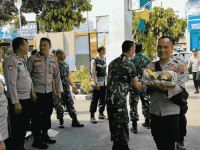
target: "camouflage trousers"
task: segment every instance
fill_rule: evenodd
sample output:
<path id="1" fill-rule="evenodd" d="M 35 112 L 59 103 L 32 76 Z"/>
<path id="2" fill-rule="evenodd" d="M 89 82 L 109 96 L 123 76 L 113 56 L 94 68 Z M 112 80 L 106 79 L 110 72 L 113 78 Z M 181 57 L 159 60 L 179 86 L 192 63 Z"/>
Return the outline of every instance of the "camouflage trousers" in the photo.
<path id="1" fill-rule="evenodd" d="M 136 120 L 138 121 L 139 119 L 138 110 L 137 106 L 138 106 L 139 97 L 141 99 L 142 105 L 142 114 L 143 114 L 145 118 L 149 118 L 150 117 L 149 114 L 149 95 L 147 95 L 147 94 L 143 92 L 139 92 L 138 90 L 134 89 L 130 89 L 130 101 L 129 99 L 130 107 L 130 115 L 131 121 Z"/>
<path id="2" fill-rule="evenodd" d="M 117 112 L 116 107 L 115 109 L 111 107 L 107 107 L 107 111 L 109 120 L 109 125 L 111 136 L 111 141 L 118 143 L 120 143 L 124 145 L 127 145 L 129 140 L 129 128 L 128 124 L 129 122 L 128 111 L 126 107 L 124 105 L 124 111 L 121 113 Z"/>
<path id="3" fill-rule="evenodd" d="M 61 100 L 57 99 L 59 98 L 53 97 L 53 103 L 55 110 L 56 108 L 57 119 L 60 119 L 64 117 L 64 114 L 63 116 L 64 112 Z"/>
<path id="4" fill-rule="evenodd" d="M 77 117 L 75 108 L 74 107 L 74 103 L 72 98 L 71 93 L 70 91 L 66 91 L 65 93 L 65 91 L 61 93 L 62 98 L 61 99 L 64 106 L 66 106 L 68 111 L 71 118 L 74 119 Z"/>

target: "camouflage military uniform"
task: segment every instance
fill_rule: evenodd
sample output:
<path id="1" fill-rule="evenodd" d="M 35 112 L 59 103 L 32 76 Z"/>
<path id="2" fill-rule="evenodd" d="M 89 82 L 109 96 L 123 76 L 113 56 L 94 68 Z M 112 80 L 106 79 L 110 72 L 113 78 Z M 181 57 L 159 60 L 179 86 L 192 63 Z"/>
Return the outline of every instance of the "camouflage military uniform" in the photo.
<path id="1" fill-rule="evenodd" d="M 139 97 L 140 97 L 142 104 L 142 112 L 145 118 L 149 118 L 149 95 L 143 92 L 138 92 L 140 91 L 131 87 L 130 88 L 130 113 L 131 121 L 135 120 L 138 121 L 139 119 L 139 117 L 137 107 L 139 99 Z M 141 54 L 143 53 L 136 53 L 136 55 L 131 58 L 136 68 L 137 72 L 138 79 L 141 80 L 143 72 L 143 71 L 150 62 L 151 62 L 149 58 L 143 55 Z"/>
<path id="2" fill-rule="evenodd" d="M 63 62 L 64 63 L 59 63 L 59 67 L 61 79 L 63 87 L 63 92 L 61 94 L 62 98 L 62 102 L 65 106 L 66 105 L 67 108 L 69 112 L 70 117 L 73 119 L 77 117 L 75 107 L 74 109 L 74 104 L 70 91 L 69 75 L 70 74 L 69 69 L 69 65 L 67 63 Z"/>
<path id="3" fill-rule="evenodd" d="M 107 109 L 109 120 L 109 124 L 111 135 L 111 141 L 120 143 L 126 145 L 128 144 L 129 138 L 129 133 L 128 126 L 129 120 L 127 106 L 127 99 L 126 99 L 129 89 L 130 84 L 129 83 L 133 82 L 133 81 L 136 76 L 136 70 L 133 63 L 132 62 L 128 57 L 123 54 L 121 56 L 112 61 L 109 65 L 108 74 L 107 95 L 106 97 Z"/>

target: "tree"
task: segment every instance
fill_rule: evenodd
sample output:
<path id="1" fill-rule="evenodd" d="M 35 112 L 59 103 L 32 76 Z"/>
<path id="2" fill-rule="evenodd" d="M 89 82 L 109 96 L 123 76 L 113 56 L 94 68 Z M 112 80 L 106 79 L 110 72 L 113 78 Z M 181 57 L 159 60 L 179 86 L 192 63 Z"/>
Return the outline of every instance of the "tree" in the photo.
<path id="1" fill-rule="evenodd" d="M 41 15 L 40 16 L 36 18 L 36 21 L 41 23 L 45 27 L 40 27 L 40 30 L 44 32 L 44 31 L 49 32 L 53 29 L 53 32 L 60 32 L 64 30 L 71 31 L 72 31 L 74 27 L 80 28 L 80 23 L 84 23 L 86 20 L 81 13 L 85 11 L 91 11 L 92 7 L 86 0 L 85 1 L 69 0 L 63 0 L 61 1 L 53 1 L 45 2 L 43 6 L 44 8 Z"/>
<path id="2" fill-rule="evenodd" d="M 172 8 L 165 9 L 161 7 L 154 7 L 152 11 L 150 11 L 149 16 L 149 22 L 145 21 L 145 25 L 146 31 L 143 31 L 139 29 L 136 30 L 136 33 L 133 39 L 135 41 L 139 41 L 143 44 L 144 54 L 152 59 L 153 59 L 153 54 L 156 53 L 156 49 L 157 39 L 161 36 L 169 36 L 172 40 L 173 44 L 176 44 L 182 36 L 185 31 L 186 25 L 187 27 L 187 23 L 186 19 L 178 19 L 178 17 L 175 13 Z M 141 17 L 142 12 L 135 13 L 137 12 L 134 11 L 132 12 L 133 16 L 133 32 L 134 32 L 136 28 Z"/>

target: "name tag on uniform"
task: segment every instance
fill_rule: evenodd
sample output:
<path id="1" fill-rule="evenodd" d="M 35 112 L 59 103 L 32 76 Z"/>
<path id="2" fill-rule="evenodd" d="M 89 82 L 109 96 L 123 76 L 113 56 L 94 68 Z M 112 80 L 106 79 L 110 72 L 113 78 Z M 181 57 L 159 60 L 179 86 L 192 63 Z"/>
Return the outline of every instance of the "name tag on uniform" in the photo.
<path id="1" fill-rule="evenodd" d="M 39 60 L 41 59 L 37 57 L 33 59 L 36 60 L 34 61 Z"/>
<path id="2" fill-rule="evenodd" d="M 34 60 L 34 62 L 41 62 L 41 60 Z"/>
<path id="3" fill-rule="evenodd" d="M 17 63 L 20 65 L 22 65 L 22 63 Z"/>
<path id="4" fill-rule="evenodd" d="M 176 70 L 176 66 L 169 66 L 168 68 L 171 70 Z"/>

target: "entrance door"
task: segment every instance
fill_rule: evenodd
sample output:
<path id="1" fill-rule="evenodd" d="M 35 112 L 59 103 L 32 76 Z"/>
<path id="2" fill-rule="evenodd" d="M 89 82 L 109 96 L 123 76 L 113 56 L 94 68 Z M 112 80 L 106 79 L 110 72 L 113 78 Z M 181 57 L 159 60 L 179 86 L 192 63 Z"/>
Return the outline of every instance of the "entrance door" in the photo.
<path id="1" fill-rule="evenodd" d="M 194 48 L 198 50 L 199 52 L 200 50 L 200 31 L 191 31 L 190 36 L 190 50 L 191 52 L 193 48 L 194 50 Z"/>

